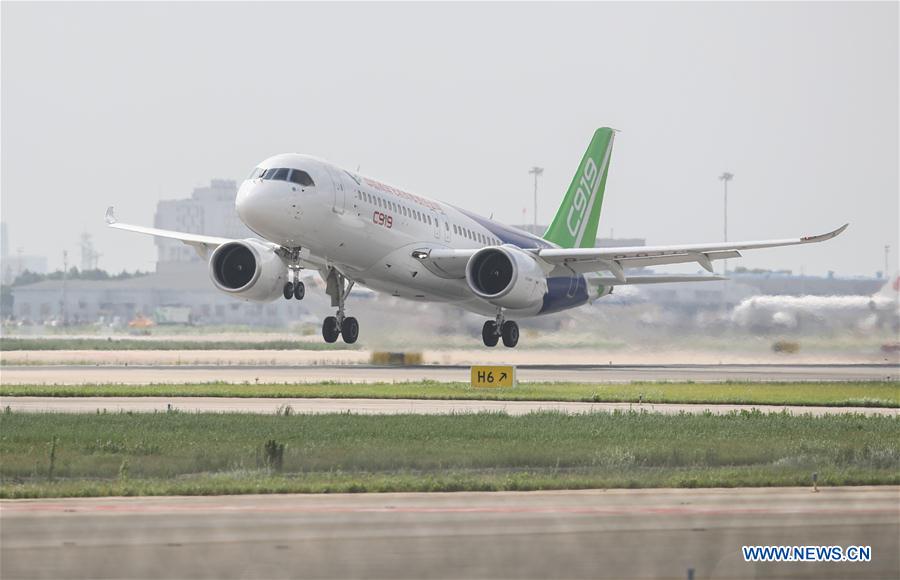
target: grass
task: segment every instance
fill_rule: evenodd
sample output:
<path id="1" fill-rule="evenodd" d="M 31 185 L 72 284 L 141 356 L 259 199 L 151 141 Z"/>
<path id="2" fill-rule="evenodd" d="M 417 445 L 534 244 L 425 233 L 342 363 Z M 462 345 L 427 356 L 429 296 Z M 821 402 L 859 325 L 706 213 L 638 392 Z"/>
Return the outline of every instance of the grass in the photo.
<path id="1" fill-rule="evenodd" d="M 175 412 L 151 414 L 39 414 L 3 412 L 0 417 L 0 498 L 71 496 L 320 492 L 510 490 L 628 487 L 704 487 L 808 485 L 815 471 L 821 485 L 900 484 L 900 418 L 849 414 L 815 417 L 753 411 L 721 415 L 667 415 L 635 412 L 570 415 L 545 412 L 516 417 L 495 413 L 436 416 L 414 415 L 368 416 L 347 414 L 313 415 L 192 414 Z M 284 445 L 282 472 L 266 468 L 265 445 L 272 441 Z"/>
<path id="2" fill-rule="evenodd" d="M 225 383 L 133 385 L 0 385 L 0 396 L 52 396 L 56 397 L 111 396 L 119 397 L 160 396 L 172 397 L 189 396 L 223 397 L 312 398 L 397 398 L 614 402 L 791 405 L 872 407 L 900 407 L 900 382 L 795 382 L 773 383 L 742 382 L 704 383 L 668 383 L 652 382 L 621 384 L 521 383 L 513 389 L 476 389 L 465 383 L 417 382 L 360 384 L 330 383 L 300 384 L 231 384 Z"/>
<path id="3" fill-rule="evenodd" d="M 332 344 L 315 341 L 268 340 L 260 341 L 249 341 L 169 340 L 151 340 L 128 338 L 42 338 L 37 339 L 25 338 L 3 338 L 0 342 L 0 351 L 45 351 L 66 350 L 127 351 L 133 350 L 150 351 L 156 350 L 167 351 L 183 350 L 187 351 L 206 350 L 337 350 L 358 349 L 358 345 Z"/>

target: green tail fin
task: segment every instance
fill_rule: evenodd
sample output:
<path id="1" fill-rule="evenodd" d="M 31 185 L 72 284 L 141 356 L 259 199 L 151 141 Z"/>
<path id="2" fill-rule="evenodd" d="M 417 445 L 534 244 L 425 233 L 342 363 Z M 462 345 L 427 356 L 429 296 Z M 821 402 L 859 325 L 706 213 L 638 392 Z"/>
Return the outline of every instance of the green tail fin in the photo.
<path id="1" fill-rule="evenodd" d="M 615 131 L 605 127 L 596 130 L 562 203 L 554 219 L 542 238 L 565 248 L 594 247 Z"/>

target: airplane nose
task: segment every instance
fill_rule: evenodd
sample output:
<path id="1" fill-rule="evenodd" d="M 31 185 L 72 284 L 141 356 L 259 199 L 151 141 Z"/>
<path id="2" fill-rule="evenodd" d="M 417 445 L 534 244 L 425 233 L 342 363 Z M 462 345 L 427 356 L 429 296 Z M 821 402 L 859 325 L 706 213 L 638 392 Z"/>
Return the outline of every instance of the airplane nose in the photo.
<path id="1" fill-rule="evenodd" d="M 266 197 L 265 192 L 261 191 L 260 185 L 249 181 L 241 185 L 235 201 L 236 210 L 241 220 L 253 231 L 262 234 L 261 228 L 265 227 L 266 201 Z"/>
<path id="2" fill-rule="evenodd" d="M 239 189 L 235 201 L 235 208 L 240 218 L 246 223 L 245 215 L 250 205 L 250 201 L 252 186 L 249 182 L 244 182 Z"/>
<path id="3" fill-rule="evenodd" d="M 274 242 L 284 243 L 292 237 L 290 217 L 290 201 L 285 190 L 285 182 L 255 181 L 247 181 L 240 187 L 235 202 L 235 207 L 238 215 L 245 225 L 259 236 Z"/>

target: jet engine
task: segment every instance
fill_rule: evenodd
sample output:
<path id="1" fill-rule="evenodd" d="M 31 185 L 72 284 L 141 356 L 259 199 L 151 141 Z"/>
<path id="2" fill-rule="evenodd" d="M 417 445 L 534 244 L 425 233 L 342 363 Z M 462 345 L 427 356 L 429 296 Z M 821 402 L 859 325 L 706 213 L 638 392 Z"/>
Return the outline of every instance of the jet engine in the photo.
<path id="1" fill-rule="evenodd" d="M 287 264 L 272 248 L 255 239 L 227 242 L 214 249 L 209 261 L 210 277 L 217 288 L 238 298 L 258 302 L 269 302 L 282 295 L 283 287 L 287 279 Z"/>
<path id="2" fill-rule="evenodd" d="M 473 293 L 495 305 L 503 308 L 516 309 L 532 307 L 540 304 L 547 290 L 546 275 L 533 256 L 517 248 L 509 246 L 483 248 L 470 257 L 466 266 L 466 281 Z"/>

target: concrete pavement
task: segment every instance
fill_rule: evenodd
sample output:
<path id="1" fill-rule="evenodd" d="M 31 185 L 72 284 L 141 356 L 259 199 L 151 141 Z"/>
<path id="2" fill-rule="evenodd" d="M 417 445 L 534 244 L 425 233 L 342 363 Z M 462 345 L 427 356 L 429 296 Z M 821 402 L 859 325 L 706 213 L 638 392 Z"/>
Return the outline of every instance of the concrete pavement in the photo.
<path id="1" fill-rule="evenodd" d="M 490 493 L 382 494 L 126 498 L 21 500 L 0 502 L 0 577 L 7 578 L 687 578 L 691 568 L 695 578 L 900 578 L 900 487 L 826 488 L 815 494 L 808 488 L 616 490 Z M 744 563 L 740 550 L 744 544 L 775 545 L 871 545 L 871 563 Z"/>

